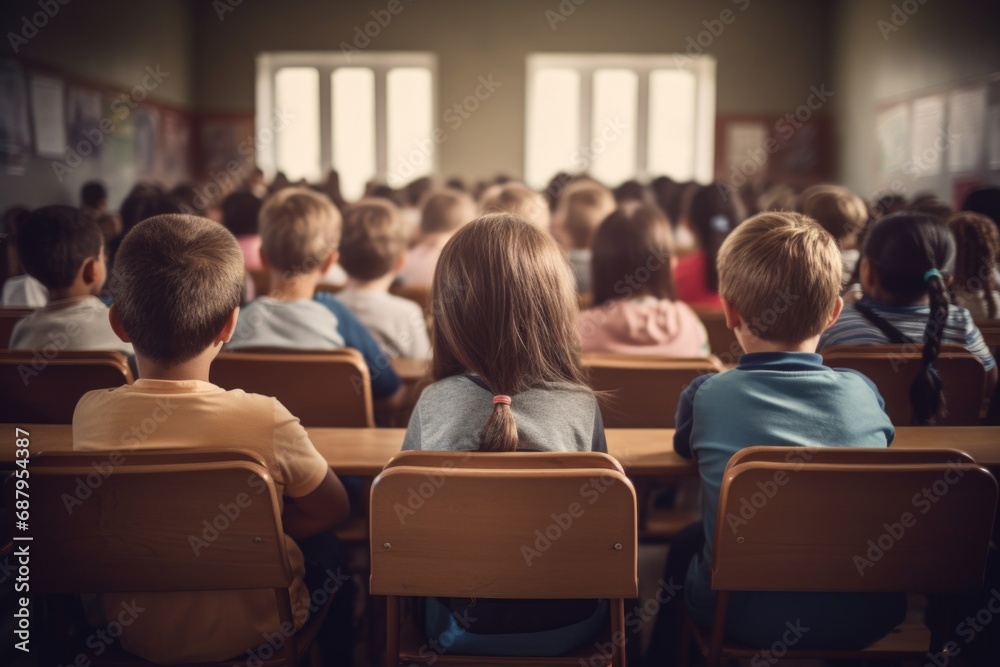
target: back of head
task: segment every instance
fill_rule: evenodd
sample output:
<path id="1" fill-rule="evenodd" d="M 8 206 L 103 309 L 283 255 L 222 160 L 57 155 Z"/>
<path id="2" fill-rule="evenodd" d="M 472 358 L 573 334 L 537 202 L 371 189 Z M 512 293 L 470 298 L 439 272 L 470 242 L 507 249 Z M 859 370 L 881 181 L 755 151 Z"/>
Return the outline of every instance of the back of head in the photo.
<path id="1" fill-rule="evenodd" d="M 450 234 L 455 232 L 464 225 L 472 221 L 476 215 L 476 205 L 472 198 L 466 193 L 449 188 L 445 188 L 432 193 L 426 198 L 421 212 L 420 229 L 423 234 Z"/>
<path id="2" fill-rule="evenodd" d="M 483 193 L 482 208 L 483 213 L 509 213 L 533 224 L 540 229 L 548 232 L 550 224 L 550 212 L 546 198 L 540 193 L 523 184 L 514 182 L 506 182 L 491 187 Z"/>
<path id="3" fill-rule="evenodd" d="M 223 225 L 235 236 L 249 236 L 257 234 L 262 201 L 256 196 L 249 192 L 236 192 L 227 196 L 223 201 L 221 207 Z"/>
<path id="4" fill-rule="evenodd" d="M 840 243 L 857 236 L 863 229 L 868 219 L 868 210 L 863 200 L 846 188 L 832 185 L 824 185 L 811 187 L 801 194 L 801 212 L 816 221 Z"/>
<path id="5" fill-rule="evenodd" d="M 954 211 L 950 205 L 935 195 L 931 194 L 924 194 L 915 197 L 912 203 L 907 206 L 906 210 L 933 216 L 942 221 L 946 221 Z"/>
<path id="6" fill-rule="evenodd" d="M 26 272 L 49 289 L 61 289 L 71 287 L 81 267 L 88 258 L 100 257 L 104 241 L 99 227 L 91 220 L 84 217 L 77 208 L 66 206 L 47 206 L 35 210 L 26 216 L 19 225 L 16 246 L 20 260 Z"/>
<path id="7" fill-rule="evenodd" d="M 767 188 L 758 198 L 757 207 L 761 212 L 778 211 L 796 211 L 797 209 L 799 196 L 795 188 L 786 184 L 778 184 Z"/>
<path id="8" fill-rule="evenodd" d="M 93 209 L 103 208 L 107 203 L 107 190 L 103 183 L 99 181 L 88 181 L 81 187 L 81 203 L 82 207 Z"/>
<path id="9" fill-rule="evenodd" d="M 872 205 L 873 218 L 877 219 L 904 210 L 907 205 L 907 199 L 902 195 L 892 191 L 881 194 Z"/>
<path id="10" fill-rule="evenodd" d="M 340 247 L 341 251 L 340 264 L 351 278 L 366 281 L 375 280 L 389 274 L 406 248 L 406 237 L 401 215 L 398 208 L 389 202 L 379 199 L 362 199 L 344 210 L 343 232 Z"/>
<path id="11" fill-rule="evenodd" d="M 973 190 L 968 194 L 962 204 L 961 209 L 964 211 L 974 212 L 984 215 L 992 220 L 994 224 L 1000 227 L 1000 186 L 987 186 Z"/>
<path id="12" fill-rule="evenodd" d="M 127 233 L 141 221 L 154 216 L 181 213 L 181 208 L 177 201 L 155 186 L 144 184 L 137 184 L 130 192 L 120 207 L 119 214 L 121 218 L 123 233 Z"/>
<path id="13" fill-rule="evenodd" d="M 876 276 L 880 287 L 901 302 L 914 303 L 926 296 L 929 301 L 930 311 L 924 338 L 923 355 L 923 369 L 911 386 L 910 397 L 916 423 L 931 423 L 946 412 L 941 378 L 932 366 L 940 352 L 949 306 L 945 282 L 954 265 L 956 253 L 954 240 L 947 226 L 938 217 L 914 212 L 899 212 L 885 217 L 873 224 L 867 235 L 861 254 Z"/>
<path id="14" fill-rule="evenodd" d="M 512 395 L 560 382 L 586 387 L 579 360 L 580 344 L 575 322 L 576 296 L 562 253 L 554 240 L 529 222 L 510 214 L 487 214 L 459 230 L 444 247 L 434 277 L 433 367 L 435 380 L 469 372 L 477 374 L 495 395 Z M 509 406 L 497 404 L 481 435 L 480 449 L 486 451 L 509 451 L 517 448 L 516 426 Z"/>
<path id="15" fill-rule="evenodd" d="M 841 257 L 836 242 L 818 223 L 798 213 L 786 212 L 764 212 L 751 218 L 739 226 L 724 242 L 718 256 L 720 295 L 736 310 L 752 335 L 760 339 L 793 346 L 818 335 L 825 329 L 834 310 L 841 288 Z"/>
<path id="16" fill-rule="evenodd" d="M 262 254 L 271 268 L 284 272 L 291 276 L 311 273 L 320 269 L 322 265 L 339 246 L 341 231 L 341 215 L 326 196 L 301 187 L 289 187 L 278 191 L 264 202 L 260 215 L 260 229 Z"/>
<path id="17" fill-rule="evenodd" d="M 616 300 L 641 295 L 649 295 L 659 299 L 674 299 L 674 290 L 670 259 L 673 247 L 672 232 L 667 219 L 657 207 L 632 203 L 617 209 L 602 222 L 595 236 L 591 262 L 593 303 L 598 306 Z"/>
<path id="18" fill-rule="evenodd" d="M 737 192 L 727 184 L 719 181 L 697 188 L 691 200 L 688 215 L 692 231 L 700 248 L 705 254 L 705 283 L 711 291 L 717 292 L 719 284 L 717 261 L 719 250 L 726 238 L 743 220 L 745 216 L 743 206 Z"/>
<path id="19" fill-rule="evenodd" d="M 649 192 L 643 184 L 636 180 L 629 180 L 622 183 L 614 189 L 613 193 L 618 206 L 628 203 L 633 203 L 646 204 L 651 203 Z"/>
<path id="20" fill-rule="evenodd" d="M 416 179 L 407 184 L 403 189 L 404 205 L 414 207 L 418 207 L 431 190 L 433 186 L 433 182 L 430 177 L 424 176 Z"/>
<path id="21" fill-rule="evenodd" d="M 555 215 L 559 225 L 564 228 L 569 240 L 574 248 L 589 248 L 598 227 L 606 217 L 615 210 L 615 200 L 611 192 L 597 183 L 586 181 L 578 181 L 568 186 L 560 199 Z"/>
<path id="22" fill-rule="evenodd" d="M 126 235 L 120 246 L 112 275 L 111 287 L 115 297 L 114 308 L 137 353 L 158 363 L 170 366 L 192 359 L 211 345 L 233 311 L 239 305 L 245 279 L 242 254 L 236 240 L 224 227 L 210 220 L 188 215 L 174 214 L 154 217 L 140 223 Z"/>
<path id="23" fill-rule="evenodd" d="M 981 292 L 985 303 L 985 309 L 989 318 L 994 320 L 998 316 L 996 300 L 991 295 L 998 290 L 994 274 L 1000 261 L 1000 231 L 990 218 L 980 214 L 971 212 L 959 212 L 950 217 L 948 223 L 956 243 L 956 258 L 953 277 L 953 288 L 957 291 L 975 295 Z"/>

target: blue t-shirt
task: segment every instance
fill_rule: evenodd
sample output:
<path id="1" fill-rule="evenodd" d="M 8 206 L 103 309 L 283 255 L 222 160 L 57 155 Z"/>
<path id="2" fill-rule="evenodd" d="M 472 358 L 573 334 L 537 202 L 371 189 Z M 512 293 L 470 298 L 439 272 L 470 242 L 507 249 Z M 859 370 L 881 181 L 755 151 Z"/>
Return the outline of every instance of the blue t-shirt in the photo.
<path id="1" fill-rule="evenodd" d="M 685 584 L 686 602 L 695 620 L 711 626 L 716 596 L 711 589 L 711 567 L 721 481 L 728 461 L 738 450 L 755 445 L 862 447 L 888 447 L 894 436 L 894 429 L 884 410 L 884 402 L 873 383 L 859 372 L 825 367 L 818 353 L 768 352 L 744 354 L 735 369 L 697 378 L 682 393 L 677 410 L 674 448 L 680 455 L 697 460 L 702 489 L 702 513 L 706 541 L 703 553 L 692 561 Z M 737 593 L 732 593 L 726 635 L 743 643 L 763 645 L 775 641 L 769 634 L 789 619 L 808 618 L 808 610 L 826 615 L 846 638 L 852 631 L 840 624 L 851 623 L 853 599 L 861 606 L 863 597 L 838 597 L 835 604 L 815 593 Z M 813 631 L 811 639 L 822 641 L 818 632 Z"/>
<path id="2" fill-rule="evenodd" d="M 356 349 L 361 352 L 369 369 L 371 380 L 373 397 L 377 399 L 391 396 L 402 386 L 402 382 L 392 367 L 390 360 L 382 351 L 372 336 L 360 321 L 341 303 L 328 293 L 321 292 L 315 295 L 314 300 L 327 307 L 336 316 L 338 332 L 343 339 L 345 346 Z"/>

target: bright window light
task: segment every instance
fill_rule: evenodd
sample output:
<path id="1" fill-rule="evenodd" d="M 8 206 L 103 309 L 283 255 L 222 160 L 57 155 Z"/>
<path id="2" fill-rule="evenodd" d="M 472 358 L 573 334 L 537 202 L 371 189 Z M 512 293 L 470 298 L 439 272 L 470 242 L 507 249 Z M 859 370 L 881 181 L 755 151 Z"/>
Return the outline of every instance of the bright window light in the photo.
<path id="1" fill-rule="evenodd" d="M 591 157 L 590 173 L 601 182 L 613 186 L 636 176 L 638 77 L 634 71 L 623 69 L 599 69 L 593 73 L 593 109 L 591 123 L 591 141 L 588 152 Z"/>
<path id="2" fill-rule="evenodd" d="M 331 79 L 332 113 L 332 154 L 333 164 L 340 174 L 341 193 L 348 200 L 358 199 L 363 195 L 366 183 L 376 175 L 375 82 L 374 72 L 370 68 L 346 67 L 334 70 Z"/>
<path id="3" fill-rule="evenodd" d="M 649 77 L 648 173 L 654 176 L 665 175 L 677 180 L 685 181 L 695 178 L 695 114 L 697 106 L 696 95 L 696 80 L 693 72 L 685 70 L 663 69 L 651 71 Z"/>
<path id="4" fill-rule="evenodd" d="M 319 76 L 318 71 L 310 67 L 290 67 L 279 70 L 275 77 L 275 104 L 290 120 L 280 131 L 277 141 L 276 166 L 292 181 L 304 178 L 310 181 L 318 181 L 320 176 Z"/>
<path id="5" fill-rule="evenodd" d="M 434 170 L 436 144 L 433 139 L 434 127 L 432 119 L 433 99 L 432 75 L 430 69 L 417 67 L 401 67 L 389 70 L 386 77 L 387 145 L 387 184 L 393 187 L 399 187 L 419 177 L 431 174 Z"/>
<path id="6" fill-rule="evenodd" d="M 537 188 L 543 188 L 551 177 L 560 171 L 574 170 L 574 157 L 579 153 L 580 131 L 580 73 L 571 69 L 559 68 L 537 69 L 529 84 L 526 154 L 526 179 L 528 184 Z"/>

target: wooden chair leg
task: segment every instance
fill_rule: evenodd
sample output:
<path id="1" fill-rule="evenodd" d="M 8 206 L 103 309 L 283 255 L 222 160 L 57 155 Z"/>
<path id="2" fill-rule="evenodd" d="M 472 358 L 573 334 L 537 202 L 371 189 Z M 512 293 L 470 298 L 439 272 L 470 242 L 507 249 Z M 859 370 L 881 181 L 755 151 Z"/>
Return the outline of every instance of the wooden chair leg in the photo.
<path id="1" fill-rule="evenodd" d="M 621 597 L 610 601 L 610 620 L 612 649 L 611 664 L 615 667 L 626 667 L 625 633 L 624 608 L 624 601 Z"/>
<path id="2" fill-rule="evenodd" d="M 717 597 L 716 604 L 707 663 L 707 667 L 721 667 L 721 660 L 722 647 L 725 637 L 725 622 L 729 595 L 729 591 L 719 591 Z"/>
<path id="3" fill-rule="evenodd" d="M 400 632 L 399 605 L 399 598 L 396 596 L 387 596 L 386 601 L 386 607 L 387 611 L 386 616 L 387 621 L 386 634 L 386 663 L 387 667 L 398 667 L 399 661 L 399 636 Z"/>

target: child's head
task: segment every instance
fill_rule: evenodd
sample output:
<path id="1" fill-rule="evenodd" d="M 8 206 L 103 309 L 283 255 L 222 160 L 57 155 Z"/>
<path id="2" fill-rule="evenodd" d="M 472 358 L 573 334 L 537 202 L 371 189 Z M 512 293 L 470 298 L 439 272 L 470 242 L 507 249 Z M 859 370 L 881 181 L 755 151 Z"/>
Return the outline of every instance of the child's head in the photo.
<path id="1" fill-rule="evenodd" d="M 240 191 L 228 195 L 221 203 L 222 223 L 234 236 L 250 236 L 258 234 L 259 217 L 263 202 L 251 192 Z"/>
<path id="2" fill-rule="evenodd" d="M 670 226 L 664 214 L 656 206 L 631 203 L 617 209 L 602 222 L 594 238 L 593 253 L 591 261 L 593 304 L 597 305 L 632 296 L 647 295 L 660 299 L 674 299 L 672 268 L 673 239 Z"/>
<path id="3" fill-rule="evenodd" d="M 751 218 L 736 228 L 723 244 L 718 255 L 719 289 L 727 310 L 727 318 L 739 337 L 746 335 L 793 349 L 818 336 L 834 322 L 840 311 L 841 257 L 835 240 L 814 221 L 798 213 L 784 212 L 765 212 Z"/>
<path id="4" fill-rule="evenodd" d="M 432 193 L 425 199 L 421 212 L 420 229 L 423 235 L 450 235 L 475 218 L 477 213 L 475 202 L 467 193 L 450 188 L 445 188 Z"/>
<path id="5" fill-rule="evenodd" d="M 912 212 L 899 212 L 885 217 L 873 224 L 867 234 L 863 249 L 860 270 L 861 284 L 865 294 L 895 305 L 929 304 L 929 315 L 924 337 L 922 356 L 924 367 L 911 386 L 910 396 L 915 422 L 930 423 L 944 413 L 945 404 L 941 379 L 932 366 L 939 354 L 949 307 L 945 281 L 955 263 L 955 242 L 946 224 L 934 216 Z"/>
<path id="6" fill-rule="evenodd" d="M 705 282 L 710 291 L 719 292 L 719 277 L 717 267 L 717 258 L 722 244 L 729 235 L 744 219 L 744 209 L 737 192 L 727 184 L 719 182 L 697 188 L 691 200 L 688 216 L 691 229 L 700 249 L 705 253 Z"/>
<path id="7" fill-rule="evenodd" d="M 107 208 L 107 189 L 101 181 L 88 181 L 81 187 L 81 203 L 82 207 L 98 211 L 102 211 Z"/>
<path id="8" fill-rule="evenodd" d="M 801 196 L 801 212 L 808 217 L 814 219 L 835 238 L 842 249 L 851 249 L 856 247 L 858 238 L 868 219 L 868 210 L 862 199 L 845 188 L 832 185 L 823 185 L 807 189 Z"/>
<path id="9" fill-rule="evenodd" d="M 575 322 L 577 308 L 576 295 L 563 255 L 553 238 L 530 223 L 511 214 L 487 214 L 459 230 L 444 247 L 434 275 L 433 363 L 435 380 L 469 372 L 477 374 L 495 395 L 514 395 L 530 389 L 563 382 L 586 387 L 579 359 L 580 343 Z M 479 448 L 484 451 L 510 451 L 517 448 L 517 430 L 510 407 L 498 402 L 482 432 Z"/>
<path id="10" fill-rule="evenodd" d="M 343 232 L 340 247 L 340 265 L 352 279 L 362 281 L 373 281 L 392 273 L 396 273 L 400 270 L 406 247 L 405 229 L 399 209 L 390 202 L 380 199 L 362 199 L 344 210 Z"/>
<path id="11" fill-rule="evenodd" d="M 552 231 L 554 236 L 567 247 L 575 249 L 590 248 L 596 231 L 605 218 L 615 210 L 615 198 L 608 189 L 592 181 L 578 181 L 569 185 L 562 194 L 553 217 Z"/>
<path id="12" fill-rule="evenodd" d="M 520 183 L 510 182 L 492 186 L 483 193 L 482 200 L 482 209 L 484 213 L 509 213 L 533 224 L 544 231 L 548 231 L 550 226 L 550 212 L 546 198 L 540 193 Z"/>
<path id="13" fill-rule="evenodd" d="M 242 252 L 235 238 L 221 225 L 205 218 L 178 214 L 157 216 L 140 223 L 123 238 L 116 258 L 111 284 L 114 295 L 113 315 L 132 343 L 137 355 L 168 368 L 192 359 L 214 345 L 217 351 L 221 344 L 220 336 L 239 306 L 245 278 Z"/>
<path id="14" fill-rule="evenodd" d="M 952 284 L 956 290 L 974 294 L 983 291 L 988 318 L 995 319 L 998 315 L 995 301 L 991 294 L 999 289 L 994 278 L 994 273 L 1000 261 L 1000 232 L 989 217 L 980 214 L 969 212 L 959 212 L 950 217 L 948 224 L 955 239 L 957 251 Z"/>
<path id="15" fill-rule="evenodd" d="M 83 216 L 78 209 L 67 206 L 47 206 L 35 210 L 26 216 L 22 223 L 18 226 L 17 251 L 25 271 L 40 282 L 52 292 L 74 288 L 80 292 L 95 295 L 100 292 L 106 277 L 104 253 L 104 240 L 100 229 L 94 221 Z"/>
<path id="16" fill-rule="evenodd" d="M 269 268 L 291 277 L 323 273 L 335 261 L 341 233 L 341 214 L 325 195 L 301 187 L 289 187 L 278 191 L 264 202 L 260 215 L 261 255 Z"/>

